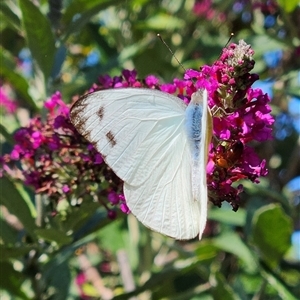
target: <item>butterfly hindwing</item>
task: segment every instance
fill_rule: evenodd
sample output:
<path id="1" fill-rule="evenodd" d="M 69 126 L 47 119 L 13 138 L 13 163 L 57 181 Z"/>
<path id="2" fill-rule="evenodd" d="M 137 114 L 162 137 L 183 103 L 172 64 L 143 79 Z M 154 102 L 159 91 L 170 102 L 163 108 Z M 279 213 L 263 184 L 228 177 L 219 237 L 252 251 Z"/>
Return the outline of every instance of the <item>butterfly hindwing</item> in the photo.
<path id="1" fill-rule="evenodd" d="M 135 186 L 124 183 L 124 192 L 127 203 L 134 215 L 146 226 L 160 233 L 179 239 L 190 239 L 195 237 L 199 233 L 200 211 L 200 202 L 194 200 L 192 195 L 191 184 L 191 179 L 190 156 L 186 154 L 190 151 L 187 142 L 184 147 L 178 140 L 178 143 L 174 142 L 170 147 L 173 151 L 172 155 L 165 156 L 161 161 L 158 169 L 154 171 L 149 179 L 145 184 Z"/>

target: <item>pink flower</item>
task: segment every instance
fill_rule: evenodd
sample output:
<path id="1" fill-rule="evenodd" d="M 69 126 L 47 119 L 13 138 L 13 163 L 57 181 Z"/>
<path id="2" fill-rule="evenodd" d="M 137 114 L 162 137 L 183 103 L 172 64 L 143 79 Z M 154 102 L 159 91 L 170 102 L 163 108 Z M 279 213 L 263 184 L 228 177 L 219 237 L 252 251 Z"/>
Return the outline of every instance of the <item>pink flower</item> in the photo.
<path id="1" fill-rule="evenodd" d="M 129 71 L 131 70 L 124 70 L 123 69 L 122 74 L 127 82 L 133 84 L 137 81 L 136 77 L 137 75 L 137 71 L 135 70 Z"/>
<path id="2" fill-rule="evenodd" d="M 85 274 L 82 272 L 80 273 L 76 276 L 75 280 L 78 285 L 83 285 L 87 280 Z"/>
<path id="3" fill-rule="evenodd" d="M 160 86 L 160 90 L 165 92 L 168 93 L 172 94 L 175 93 L 176 89 L 176 88 L 177 87 L 172 84 L 163 84 Z"/>
<path id="4" fill-rule="evenodd" d="M 22 152 L 21 147 L 19 145 L 15 145 L 10 155 L 11 159 L 14 160 L 18 160 L 20 159 L 20 155 Z"/>
<path id="5" fill-rule="evenodd" d="M 62 190 L 64 193 L 68 193 L 70 191 L 70 187 L 66 184 L 64 186 L 63 184 Z"/>
<path id="6" fill-rule="evenodd" d="M 9 114 L 14 114 L 17 108 L 17 104 L 9 95 L 9 87 L 5 86 L 0 86 L 0 107 L 3 107 L 6 111 Z"/>
<path id="7" fill-rule="evenodd" d="M 94 163 L 97 164 L 102 164 L 104 161 L 100 153 L 96 153 L 95 156 Z"/>
<path id="8" fill-rule="evenodd" d="M 146 77 L 145 80 L 146 85 L 150 88 L 156 88 L 154 87 L 158 84 L 159 80 L 158 78 L 152 75 L 150 75 Z"/>
<path id="9" fill-rule="evenodd" d="M 61 98 L 60 92 L 57 92 L 50 97 L 52 98 L 50 98 L 44 102 L 44 107 L 48 109 L 50 111 L 55 110 L 53 109 L 57 107 L 56 106 L 60 104 Z"/>
<path id="10" fill-rule="evenodd" d="M 129 214 L 130 212 L 130 210 L 126 203 L 126 199 L 125 199 L 124 195 L 119 195 L 120 207 L 121 211 L 124 213 Z"/>
<path id="11" fill-rule="evenodd" d="M 43 137 L 41 133 L 42 132 L 36 131 L 34 131 L 31 135 L 32 141 L 32 145 L 34 149 L 36 149 L 40 147 L 43 142 Z"/>
<path id="12" fill-rule="evenodd" d="M 65 104 L 61 97 L 61 93 L 57 91 L 57 92 L 50 97 L 46 102 L 45 100 L 44 107 L 47 108 L 49 110 L 50 114 L 55 114 L 57 113 L 58 115 L 62 114 L 63 115 L 67 115 L 69 111 L 69 107 Z M 56 109 L 56 112 L 55 111 Z"/>
<path id="13" fill-rule="evenodd" d="M 108 218 L 112 220 L 116 219 L 117 215 L 116 211 L 112 210 L 108 210 L 107 214 Z"/>
<path id="14" fill-rule="evenodd" d="M 119 203 L 119 196 L 113 191 L 108 194 L 108 199 L 111 204 L 115 205 Z"/>
<path id="15" fill-rule="evenodd" d="M 130 213 L 130 210 L 126 203 L 127 202 L 124 202 L 120 204 L 120 208 L 123 213 L 128 214 Z"/>

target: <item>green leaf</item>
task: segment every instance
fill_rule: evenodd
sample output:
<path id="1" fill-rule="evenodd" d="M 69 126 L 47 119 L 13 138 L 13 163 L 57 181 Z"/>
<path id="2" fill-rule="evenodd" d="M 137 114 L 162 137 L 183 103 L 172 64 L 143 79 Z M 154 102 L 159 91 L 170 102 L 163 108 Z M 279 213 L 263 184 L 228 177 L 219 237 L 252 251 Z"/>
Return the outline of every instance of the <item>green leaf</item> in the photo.
<path id="1" fill-rule="evenodd" d="M 266 35 L 263 29 L 258 23 L 253 24 L 254 30 L 257 26 L 257 30 L 259 33 L 249 37 L 247 40 L 248 43 L 251 44 L 252 48 L 255 49 L 255 57 L 262 57 L 265 52 L 275 50 L 281 49 L 284 50 L 288 48 L 288 46 L 284 41 L 276 39 L 272 39 L 269 35 Z M 255 72 L 255 67 L 253 71 Z"/>
<path id="2" fill-rule="evenodd" d="M 64 227 L 66 232 L 67 231 L 71 230 L 74 232 L 78 230 L 81 226 L 90 219 L 97 210 L 99 207 L 99 203 L 90 201 L 83 201 L 83 203 L 79 206 L 81 207 L 72 207 L 72 211 L 71 212 L 67 214 L 66 220 L 62 222 Z"/>
<path id="3" fill-rule="evenodd" d="M 232 288 L 230 286 L 226 281 L 224 277 L 221 273 L 214 273 L 210 278 L 210 282 L 213 287 L 211 291 L 214 299 L 231 300 L 238 300 L 239 298 L 234 292 Z"/>
<path id="4" fill-rule="evenodd" d="M 0 245 L 0 253 L 1 253 L 0 257 L 0 261 L 9 261 L 12 259 L 18 259 L 28 254 L 34 247 L 28 246 L 10 246 Z"/>
<path id="5" fill-rule="evenodd" d="M 107 212 L 102 209 L 103 208 L 98 208 L 95 213 L 88 218 L 83 226 L 77 230 L 74 234 L 74 236 L 75 240 L 82 239 L 83 237 L 88 235 L 101 229 L 114 222 L 107 217 Z M 122 212 L 118 212 L 116 218 L 117 220 L 125 216 Z"/>
<path id="6" fill-rule="evenodd" d="M 117 250 L 126 248 L 126 242 L 123 238 L 123 234 L 121 233 L 125 230 L 122 226 L 122 220 L 116 220 L 104 228 L 100 231 L 99 231 L 98 235 L 104 248 L 109 249 L 112 253 L 116 253 L 118 251 Z"/>
<path id="7" fill-rule="evenodd" d="M 44 268 L 44 272 L 45 276 L 49 276 L 46 274 L 50 274 L 56 271 L 54 270 L 60 265 L 67 261 L 74 253 L 78 248 L 82 246 L 95 240 L 96 236 L 96 233 L 93 233 L 71 244 L 61 248 L 53 257 L 52 255 L 52 259 L 45 264 Z"/>
<path id="8" fill-rule="evenodd" d="M 237 234 L 233 232 L 224 232 L 224 233 L 217 237 L 212 240 L 213 244 L 217 247 L 222 250 L 233 254 L 240 258 L 244 263 L 248 272 L 253 273 L 257 271 L 257 263 L 252 253 L 249 249 Z"/>
<path id="9" fill-rule="evenodd" d="M 172 31 L 183 27 L 185 24 L 183 20 L 176 17 L 168 14 L 163 14 L 161 13 L 154 16 L 148 18 L 144 21 L 137 24 L 137 27 L 140 28 L 150 30 L 170 30 Z"/>
<path id="10" fill-rule="evenodd" d="M 261 273 L 262 275 L 267 281 L 278 293 L 279 294 L 281 299 L 290 300 L 296 300 L 300 298 L 294 295 L 290 292 L 288 287 L 286 283 L 276 274 L 271 270 L 266 265 L 262 264 L 262 268 Z"/>
<path id="11" fill-rule="evenodd" d="M 0 288 L 5 290 L 8 291 L 11 296 L 13 296 L 26 300 L 30 299 L 20 288 L 21 285 L 24 279 L 22 274 L 21 273 L 16 271 L 10 263 L 4 262 L 0 262 Z M 12 299 L 16 299 L 14 298 L 9 298 Z"/>
<path id="12" fill-rule="evenodd" d="M 63 20 L 67 23 L 71 22 L 77 14 L 81 14 L 86 11 L 98 9 L 98 12 L 102 9 L 106 8 L 115 4 L 120 3 L 120 1 L 102 0 L 92 0 L 88 1 L 82 0 L 73 0 L 68 7 L 67 7 L 63 17 Z"/>
<path id="13" fill-rule="evenodd" d="M 299 0 L 278 0 L 279 5 L 288 13 L 290 13 L 294 11 L 299 4 Z"/>
<path id="14" fill-rule="evenodd" d="M 67 49 L 65 45 L 62 44 L 56 51 L 55 54 L 54 58 L 54 62 L 51 75 L 54 80 L 58 75 L 59 77 L 60 71 L 61 73 L 61 68 L 66 58 L 67 53 Z"/>
<path id="15" fill-rule="evenodd" d="M 138 42 L 124 48 L 120 54 L 118 60 L 119 58 L 119 63 L 122 64 L 127 61 L 131 59 L 137 55 L 137 54 L 142 52 L 148 48 L 152 42 L 152 40 L 148 38 L 143 38 L 145 39 L 142 39 Z"/>
<path id="16" fill-rule="evenodd" d="M 217 208 L 218 209 L 213 209 L 209 210 L 208 214 L 208 218 L 211 220 L 217 221 L 221 223 L 227 224 L 235 226 L 244 226 L 246 221 L 246 215 L 245 210 L 241 209 L 235 212 L 231 210 L 222 208 L 221 209 Z"/>
<path id="17" fill-rule="evenodd" d="M 195 253 L 199 262 L 212 259 L 212 258 L 216 257 L 219 251 L 220 251 L 219 248 L 212 244 L 211 241 L 207 240 L 202 240 L 204 241 L 201 241 L 195 250 Z"/>
<path id="18" fill-rule="evenodd" d="M 87 282 L 82 285 L 82 290 L 85 295 L 89 297 L 95 297 L 99 296 L 99 293 L 95 287 L 91 283 L 87 283 Z"/>
<path id="19" fill-rule="evenodd" d="M 9 52 L 1 48 L 0 55 L 0 75 L 4 77 L 14 88 L 21 96 L 26 102 L 27 106 L 34 112 L 38 112 L 38 108 L 35 102 L 29 93 L 29 87 L 28 80 L 27 80 L 20 74 L 15 70 L 16 67 L 15 62 L 15 58 L 11 56 Z"/>
<path id="20" fill-rule="evenodd" d="M 5 139 L 5 141 L 11 145 L 14 145 L 14 140 L 12 134 L 11 135 L 1 123 L 0 125 L 0 133 Z"/>
<path id="21" fill-rule="evenodd" d="M 160 271 L 152 273 L 150 278 L 144 283 L 140 286 L 135 289 L 134 291 L 115 296 L 114 299 L 117 300 L 121 300 L 130 299 L 131 296 L 137 295 L 147 290 L 160 292 L 164 293 L 167 288 L 171 287 L 170 292 L 177 290 L 180 287 L 176 286 L 174 288 L 174 280 L 180 283 L 186 278 L 192 274 L 191 279 L 196 276 L 195 270 L 199 265 L 197 258 L 191 257 L 190 259 L 178 260 L 174 263 Z M 198 294 L 205 292 L 205 289 L 201 288 L 196 288 Z M 167 294 L 161 295 L 160 293 L 160 297 L 155 297 L 155 299 L 159 299 L 166 298 Z M 165 292 L 168 293 L 169 291 Z"/>
<path id="22" fill-rule="evenodd" d="M 32 55 L 33 59 L 35 59 L 44 75 L 45 81 L 50 76 L 54 60 L 55 48 L 55 40 L 51 28 L 50 23 L 46 17 L 42 14 L 38 7 L 34 5 L 32 1 L 26 0 L 19 0 L 19 4 L 22 12 L 22 21 L 26 34 L 28 45 Z"/>
<path id="23" fill-rule="evenodd" d="M 27 205 L 30 211 L 31 215 L 34 219 L 37 217 L 37 213 L 36 208 L 34 204 L 31 199 L 29 192 L 29 190 L 26 190 L 23 184 L 19 183 L 15 183 L 15 185 L 18 191 Z"/>
<path id="24" fill-rule="evenodd" d="M 20 13 L 19 9 L 16 5 L 15 1 L 11 1 L 5 0 L 7 1 L 0 1 L 0 10 L 2 14 L 2 18 L 6 20 L 13 28 L 19 31 L 21 30 L 21 22 L 19 17 Z"/>
<path id="25" fill-rule="evenodd" d="M 16 243 L 18 236 L 18 231 L 16 230 L 5 221 L 1 215 L 0 220 L 0 243 L 2 243 L 5 245 L 11 245 Z"/>
<path id="26" fill-rule="evenodd" d="M 9 211 L 9 212 L 17 217 L 23 225 L 26 231 L 30 234 L 33 239 L 35 238 L 34 230 L 36 229 L 35 220 L 31 212 L 30 208 L 30 204 L 26 202 L 26 198 L 22 197 L 21 193 L 17 188 L 15 184 L 6 177 L 2 177 L 0 180 L 0 187 L 1 191 L 0 196 L 0 203 L 6 207 Z"/>
<path id="27" fill-rule="evenodd" d="M 38 237 L 43 239 L 49 242 L 54 242 L 61 246 L 64 245 L 69 244 L 72 242 L 72 238 L 71 236 L 67 236 L 64 232 L 51 228 L 47 229 L 41 229 L 36 229 L 35 232 Z"/>
<path id="28" fill-rule="evenodd" d="M 267 261 L 272 264 L 277 264 L 279 260 L 283 257 L 284 253 L 290 248 L 291 244 L 290 239 L 292 232 L 292 222 L 291 218 L 287 216 L 279 205 L 271 204 L 258 209 L 254 215 L 252 224 L 253 228 L 252 233 L 252 238 L 254 243 L 259 249 L 263 258 Z"/>
<path id="29" fill-rule="evenodd" d="M 91 17 L 110 6 L 117 4 L 122 2 L 119 0 L 88 0 L 90 1 L 82 0 L 73 0 L 70 4 L 66 9 L 65 13 L 62 19 L 65 24 L 66 28 L 66 34 L 64 40 L 66 40 L 69 36 L 71 34 L 80 30 L 91 18 Z"/>
<path id="30" fill-rule="evenodd" d="M 300 98 L 299 80 L 298 76 L 299 72 L 300 71 L 297 70 L 293 71 L 289 71 L 285 77 L 284 79 L 289 82 L 289 85 L 287 87 L 287 93 L 293 96 Z"/>
<path id="31" fill-rule="evenodd" d="M 276 201 L 281 203 L 283 205 L 287 206 L 286 203 L 288 202 L 286 196 L 283 194 L 273 190 L 269 188 L 268 183 L 269 185 L 269 181 L 263 178 L 262 178 L 259 185 L 253 183 L 249 181 L 242 181 L 243 187 L 244 185 L 244 190 L 250 195 L 270 198 Z"/>
<path id="32" fill-rule="evenodd" d="M 43 274 L 42 280 L 46 282 L 47 282 L 47 288 L 50 293 L 50 289 L 51 291 L 51 295 L 53 292 L 53 294 L 50 299 L 63 300 L 64 300 L 68 298 L 71 279 L 70 269 L 67 261 L 65 261 L 60 264 L 52 268 L 47 269 Z"/>

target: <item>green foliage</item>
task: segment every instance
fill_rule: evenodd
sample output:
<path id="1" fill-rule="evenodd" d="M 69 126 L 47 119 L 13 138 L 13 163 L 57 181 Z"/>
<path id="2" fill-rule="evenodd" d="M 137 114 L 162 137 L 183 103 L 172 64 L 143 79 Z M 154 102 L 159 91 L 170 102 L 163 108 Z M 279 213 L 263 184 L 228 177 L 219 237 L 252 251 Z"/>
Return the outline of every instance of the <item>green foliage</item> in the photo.
<path id="1" fill-rule="evenodd" d="M 18 189 L 16 188 L 15 184 L 5 177 L 2 177 L 0 180 L 1 189 L 3 191 L 0 196 L 0 204 L 5 206 L 12 214 L 16 215 L 28 232 L 33 239 L 35 235 L 34 230 L 36 229 L 35 222 L 32 212 L 33 211 L 29 209 L 33 206 L 31 203 L 27 201 L 27 198 L 22 196 Z"/>
<path id="2" fill-rule="evenodd" d="M 210 208 L 207 232 L 202 241 L 175 241 L 152 232 L 138 223 L 134 217 L 119 213 L 116 220 L 109 220 L 104 209 L 89 198 L 73 205 L 60 204 L 55 216 L 47 199 L 40 199 L 22 185 L 22 178 L 17 182 L 5 177 L 0 178 L 0 203 L 3 209 L 0 220 L 0 292 L 9 299 L 79 299 L 79 289 L 102 300 L 107 290 L 114 295 L 114 299 L 128 299 L 133 296 L 155 299 L 296 299 L 300 292 L 298 280 L 300 276 L 299 258 L 292 255 L 291 237 L 299 212 L 299 204 L 293 202 L 293 195 L 287 194 L 282 187 L 296 174 L 288 175 L 298 161 L 289 162 L 292 150 L 297 148 L 297 134 L 293 131 L 289 139 L 277 140 L 266 146 L 256 145 L 263 157 L 274 158 L 269 162 L 270 176 L 259 185 L 248 185 L 241 200 L 242 206 L 236 213 L 225 208 Z M 3 82 L 10 84 L 21 107 L 31 114 L 39 112 L 43 115 L 42 102 L 54 92 L 59 89 L 68 103 L 77 94 L 81 94 L 95 82 L 100 74 L 119 75 L 122 68 L 136 69 L 140 78 L 153 73 L 167 82 L 176 77 L 182 78 L 183 70 L 155 35 L 160 32 L 184 67 L 198 69 L 201 65 L 215 61 L 233 29 L 236 33 L 235 41 L 241 38 L 251 44 L 256 53 L 256 70 L 262 79 L 271 77 L 277 80 L 273 105 L 278 113 L 287 106 L 289 97 L 300 96 L 297 63 L 293 64 L 293 57 L 283 62 L 278 69 L 269 69 L 263 57 L 267 50 L 282 49 L 290 57 L 299 44 L 299 37 L 295 34 L 299 28 L 292 22 L 299 13 L 298 1 L 278 1 L 279 6 L 276 24 L 271 28 L 265 28 L 263 12 L 245 6 L 253 21 L 243 22 L 243 12 L 232 11 L 234 1 L 213 1 L 209 13 L 215 15 L 209 20 L 207 11 L 203 14 L 197 15 L 192 12 L 194 1 L 163 1 L 137 0 L 127 1 L 91 0 L 57 1 L 62 7 L 55 10 L 50 1 L 6 0 L 0 3 L 1 33 L 0 75 Z M 29 76 L 23 72 L 18 63 L 18 54 L 23 47 L 30 50 L 33 69 Z M 96 283 L 87 277 L 83 286 L 79 284 L 79 275 L 87 274 L 79 259 L 81 255 L 85 255 L 98 275 Z M 4 115 L 0 130 L 3 141 L 2 152 L 12 148 L 13 138 L 7 124 L 8 117 Z M 93 64 L 87 64 L 87 58 L 92 52 L 99 54 L 99 60 Z M 126 278 L 133 277 L 133 283 L 128 289 L 120 273 L 125 270 Z M 125 251 L 128 263 L 121 264 L 119 260 L 120 251 Z M 25 120 L 16 115 L 16 124 L 23 124 Z M 281 30 L 285 30 L 286 36 L 280 39 L 277 34 Z M 281 162 L 276 165 L 273 160 L 279 157 Z M 287 174 L 287 179 L 282 179 L 282 173 Z"/>
<path id="3" fill-rule="evenodd" d="M 43 74 L 46 81 L 49 78 L 53 64 L 54 60 L 55 46 L 55 41 L 53 33 L 49 21 L 44 14 L 40 11 L 38 7 L 28 0 L 20 0 L 19 3 L 22 14 L 22 20 L 23 28 L 25 32 L 28 46 L 32 54 Z M 36 30 L 32 30 L 33 27 Z"/>
<path id="4" fill-rule="evenodd" d="M 277 265 L 279 261 L 290 247 L 291 245 L 290 236 L 292 232 L 292 222 L 291 218 L 285 215 L 281 207 L 277 205 L 271 204 L 261 208 L 255 212 L 253 220 L 253 240 L 254 244 L 258 247 L 265 261 Z"/>
<path id="5" fill-rule="evenodd" d="M 229 253 L 233 254 L 242 261 L 242 263 L 247 271 L 247 272 L 252 273 L 256 272 L 257 270 L 257 263 L 255 258 L 253 254 L 250 250 L 236 233 L 232 232 L 227 232 L 220 235 L 213 240 L 213 244 L 220 249 Z"/>
<path id="6" fill-rule="evenodd" d="M 24 292 L 20 290 L 20 287 L 25 278 L 18 272 L 14 270 L 13 266 L 10 263 L 6 262 L 0 262 L 0 266 L 1 270 L 0 275 L 0 288 L 4 289 L 10 292 L 11 297 L 16 297 L 20 299 L 29 300 L 30 298 Z"/>
<path id="7" fill-rule="evenodd" d="M 35 112 L 38 110 L 37 105 L 32 98 L 29 91 L 29 84 L 25 77 L 17 71 L 16 70 L 16 66 L 15 59 L 9 52 L 2 49 L 4 51 L 1 51 L 0 56 L 1 63 L 0 68 L 0 73 L 13 87 L 14 85 L 15 91 L 19 93 L 26 104 L 26 106 L 30 108 L 31 110 Z"/>
<path id="8" fill-rule="evenodd" d="M 284 12 L 290 13 L 294 11 L 298 4 L 299 7 L 299 1 L 297 0 L 290 1 L 286 0 L 279 0 L 278 2 L 281 7 L 286 11 Z"/>

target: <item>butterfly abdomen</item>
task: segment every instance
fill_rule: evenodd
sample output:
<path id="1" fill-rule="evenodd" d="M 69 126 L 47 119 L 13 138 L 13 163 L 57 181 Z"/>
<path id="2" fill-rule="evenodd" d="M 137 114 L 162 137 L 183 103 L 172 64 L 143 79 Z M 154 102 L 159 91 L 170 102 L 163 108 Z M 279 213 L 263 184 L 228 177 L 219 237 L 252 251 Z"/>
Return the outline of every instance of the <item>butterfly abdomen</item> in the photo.
<path id="1" fill-rule="evenodd" d="M 190 142 L 192 154 L 192 158 L 196 160 L 200 159 L 199 158 L 201 135 L 202 128 L 201 127 L 201 122 L 203 111 L 203 107 L 201 106 L 203 105 L 190 103 L 186 110 L 186 129 L 188 138 Z"/>
<path id="2" fill-rule="evenodd" d="M 191 176 L 191 180 L 193 196 L 194 200 L 201 201 L 201 197 L 204 197 L 202 187 L 204 178 L 203 172 L 203 168 L 205 168 L 205 164 L 203 161 L 203 157 L 201 157 L 203 154 L 201 150 L 201 144 L 206 141 L 203 141 L 203 130 L 207 130 L 204 128 L 202 128 L 202 122 L 203 114 L 205 113 L 204 109 L 208 109 L 203 107 L 203 95 L 204 91 L 200 90 L 192 95 L 191 101 L 186 110 L 185 116 L 186 120 L 186 130 L 191 152 L 191 168 L 192 172 Z"/>

